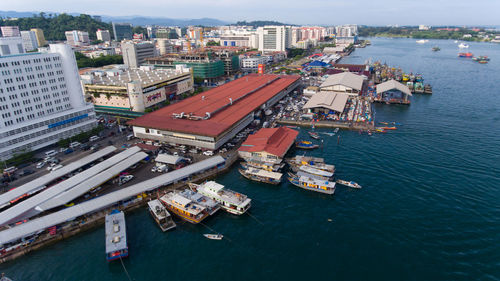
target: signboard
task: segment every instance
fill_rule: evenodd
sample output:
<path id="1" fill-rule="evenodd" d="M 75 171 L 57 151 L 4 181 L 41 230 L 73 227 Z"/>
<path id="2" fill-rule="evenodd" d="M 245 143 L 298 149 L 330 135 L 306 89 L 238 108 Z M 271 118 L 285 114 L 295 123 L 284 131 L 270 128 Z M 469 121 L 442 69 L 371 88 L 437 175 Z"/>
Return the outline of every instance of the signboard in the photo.
<path id="1" fill-rule="evenodd" d="M 258 74 L 264 74 L 265 70 L 265 65 L 263 64 L 258 64 Z"/>

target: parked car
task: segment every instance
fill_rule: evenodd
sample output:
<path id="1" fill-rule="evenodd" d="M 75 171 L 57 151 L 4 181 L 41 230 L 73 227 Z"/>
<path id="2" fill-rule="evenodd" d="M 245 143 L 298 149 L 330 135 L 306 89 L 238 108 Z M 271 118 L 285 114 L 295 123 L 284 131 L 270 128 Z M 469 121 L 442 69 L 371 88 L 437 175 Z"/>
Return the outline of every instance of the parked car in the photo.
<path id="1" fill-rule="evenodd" d="M 34 173 L 34 171 L 27 169 L 24 170 L 19 173 L 19 176 L 24 176 L 29 175 Z"/>
<path id="2" fill-rule="evenodd" d="M 90 149 L 92 150 L 96 150 L 100 148 L 100 144 L 95 144 L 91 146 Z"/>
<path id="3" fill-rule="evenodd" d="M 168 170 L 168 169 L 167 165 L 163 164 L 163 165 L 158 166 L 156 170 L 156 172 L 164 172 Z"/>
<path id="4" fill-rule="evenodd" d="M 208 151 L 204 151 L 203 154 L 207 156 L 213 156 L 214 155 L 213 151 L 207 150 Z"/>
<path id="5" fill-rule="evenodd" d="M 87 143 L 83 143 L 85 144 L 81 144 L 80 147 L 79 145 L 80 149 L 85 150 L 89 150 L 90 148 L 90 147 Z"/>
<path id="6" fill-rule="evenodd" d="M 62 168 L 64 166 L 60 164 L 55 166 L 51 169 L 51 172 L 55 171 Z"/>
<path id="7" fill-rule="evenodd" d="M 132 175 L 128 175 L 120 177 L 119 182 L 118 184 L 121 185 L 126 183 L 133 179 L 135 177 Z"/>
<path id="8" fill-rule="evenodd" d="M 65 150 L 64 153 L 65 154 L 69 154 L 75 151 L 71 148 L 69 148 Z"/>
<path id="9" fill-rule="evenodd" d="M 46 167 L 47 171 L 51 171 L 53 168 L 54 167 L 58 165 L 54 163 L 50 163 L 48 167 L 47 168 Z"/>
<path id="10" fill-rule="evenodd" d="M 37 162 L 36 168 L 39 169 L 43 168 L 47 162 L 39 162 L 38 164 Z"/>
<path id="11" fill-rule="evenodd" d="M 95 135 L 93 137 L 92 135 L 89 139 L 90 142 L 99 140 L 99 137 Z"/>
<path id="12" fill-rule="evenodd" d="M 157 170 L 157 166 L 153 166 L 151 170 L 151 172 L 156 172 Z"/>
<path id="13" fill-rule="evenodd" d="M 68 146 L 73 149 L 76 148 L 82 144 L 79 142 L 73 142 Z"/>

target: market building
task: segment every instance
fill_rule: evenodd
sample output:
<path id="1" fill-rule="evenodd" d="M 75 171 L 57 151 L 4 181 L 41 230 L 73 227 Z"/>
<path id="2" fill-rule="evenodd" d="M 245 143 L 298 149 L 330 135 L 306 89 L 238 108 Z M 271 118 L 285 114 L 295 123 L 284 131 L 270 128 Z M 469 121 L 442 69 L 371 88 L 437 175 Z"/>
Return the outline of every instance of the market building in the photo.
<path id="1" fill-rule="evenodd" d="M 161 142 L 181 144 L 200 147 L 207 149 L 217 149 L 230 140 L 239 132 L 254 121 L 254 117 L 257 112 L 268 109 L 285 96 L 300 85 L 300 76 L 290 75 L 261 75 L 251 74 L 222 85 L 140 117 L 128 122 L 133 127 L 134 135 L 140 139 L 156 140 Z"/>
<path id="2" fill-rule="evenodd" d="M 279 127 L 277 128 L 263 128 L 254 134 L 248 136 L 248 137 L 238 150 L 239 156 L 247 161 L 254 161 L 267 163 L 278 164 L 282 162 L 283 158 L 287 152 L 294 143 L 296 138 L 298 135 L 298 131 L 285 127 Z"/>
<path id="3" fill-rule="evenodd" d="M 330 75 L 319 87 L 321 91 L 340 93 L 347 94 L 353 96 L 359 96 L 363 89 L 364 83 L 364 77 L 350 72 L 343 72 L 338 74 Z"/>

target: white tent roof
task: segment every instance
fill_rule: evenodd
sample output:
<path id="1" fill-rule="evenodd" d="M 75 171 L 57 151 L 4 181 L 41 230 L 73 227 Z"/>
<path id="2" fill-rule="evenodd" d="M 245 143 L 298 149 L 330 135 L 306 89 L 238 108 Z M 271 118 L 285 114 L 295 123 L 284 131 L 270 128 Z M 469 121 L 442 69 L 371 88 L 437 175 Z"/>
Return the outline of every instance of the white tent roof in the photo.
<path id="1" fill-rule="evenodd" d="M 349 72 L 342 72 L 344 73 L 333 74 L 335 75 L 330 75 L 320 86 L 320 88 L 323 88 L 337 85 L 341 85 L 357 90 L 362 90 L 363 83 L 364 79 L 362 76 Z"/>
<path id="2" fill-rule="evenodd" d="M 174 165 L 178 164 L 183 158 L 179 156 L 172 155 L 166 154 L 158 154 L 158 155 L 155 160 L 157 162 L 169 164 Z"/>
<path id="3" fill-rule="evenodd" d="M 348 99 L 349 95 L 340 93 L 322 92 L 313 95 L 309 101 L 305 104 L 303 108 L 306 109 L 322 107 L 339 112 L 343 112 Z"/>
<path id="4" fill-rule="evenodd" d="M 407 95 L 412 96 L 412 94 L 408 87 L 405 85 L 392 79 L 390 80 L 377 85 L 376 88 L 377 94 L 380 94 L 393 89 L 398 90 L 402 92 Z"/>

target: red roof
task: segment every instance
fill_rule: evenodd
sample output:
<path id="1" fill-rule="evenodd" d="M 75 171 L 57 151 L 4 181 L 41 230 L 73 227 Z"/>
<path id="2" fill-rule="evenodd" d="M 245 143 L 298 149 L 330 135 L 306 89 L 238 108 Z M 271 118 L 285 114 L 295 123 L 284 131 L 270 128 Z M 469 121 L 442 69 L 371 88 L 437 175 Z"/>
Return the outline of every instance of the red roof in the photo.
<path id="1" fill-rule="evenodd" d="M 233 126 L 233 125 L 258 108 L 270 99 L 300 79 L 300 76 L 294 75 L 275 75 L 267 74 L 263 75 L 251 74 L 238 79 L 163 108 L 135 119 L 128 122 L 129 125 L 185 133 L 216 137 Z M 182 112 L 184 116 L 191 115 L 189 116 L 205 117 L 210 112 L 210 119 L 192 120 L 185 118 L 174 118 L 174 114 L 180 115 Z"/>
<path id="2" fill-rule="evenodd" d="M 245 142 L 241 146 L 237 151 L 253 152 L 257 152 L 264 151 L 282 158 L 294 142 L 299 132 L 295 130 L 285 127 L 280 127 L 278 128 L 263 128 L 253 135 L 249 135 Z"/>

